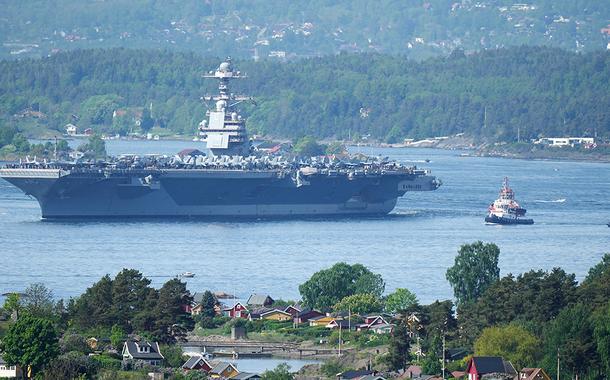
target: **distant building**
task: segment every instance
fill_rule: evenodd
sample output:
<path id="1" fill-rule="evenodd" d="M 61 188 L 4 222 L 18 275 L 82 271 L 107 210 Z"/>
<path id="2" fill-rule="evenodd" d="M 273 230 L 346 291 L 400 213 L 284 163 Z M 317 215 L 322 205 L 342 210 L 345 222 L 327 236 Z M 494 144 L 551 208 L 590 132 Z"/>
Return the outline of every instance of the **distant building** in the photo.
<path id="1" fill-rule="evenodd" d="M 274 302 L 274 301 L 269 295 L 253 294 L 248 298 L 248 299 L 246 303 L 248 307 L 267 307 L 271 306 Z"/>
<path id="2" fill-rule="evenodd" d="M 564 147 L 568 146 L 572 147 L 579 146 L 591 146 L 595 144 L 595 138 L 589 137 L 555 137 L 553 138 L 543 138 L 534 141 L 534 144 L 541 144 L 550 146 L 555 147 Z"/>
<path id="3" fill-rule="evenodd" d="M 78 127 L 70 123 L 66 125 L 65 126 L 66 134 L 70 136 L 74 136 L 78 134 Z"/>

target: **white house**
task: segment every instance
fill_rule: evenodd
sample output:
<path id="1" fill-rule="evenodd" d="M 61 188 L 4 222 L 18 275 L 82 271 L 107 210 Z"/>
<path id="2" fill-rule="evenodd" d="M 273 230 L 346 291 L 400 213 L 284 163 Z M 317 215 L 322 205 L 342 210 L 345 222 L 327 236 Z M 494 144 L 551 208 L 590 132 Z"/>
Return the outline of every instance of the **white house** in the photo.
<path id="1" fill-rule="evenodd" d="M 159 346 L 157 342 L 149 342 L 143 341 L 127 340 L 124 345 L 122 352 L 123 362 L 139 362 L 153 366 L 159 366 L 163 363 L 164 358 L 160 351 Z"/>
<path id="2" fill-rule="evenodd" d="M 72 136 L 74 136 L 78 134 L 78 130 L 77 126 L 74 125 L 70 123 L 70 124 L 65 125 L 65 128 L 67 135 Z"/>
<path id="3" fill-rule="evenodd" d="M 19 367 L 14 365 L 10 366 L 6 363 L 1 355 L 0 356 L 0 378 L 20 378 L 22 374 L 21 372 L 22 372 L 20 368 Z"/>

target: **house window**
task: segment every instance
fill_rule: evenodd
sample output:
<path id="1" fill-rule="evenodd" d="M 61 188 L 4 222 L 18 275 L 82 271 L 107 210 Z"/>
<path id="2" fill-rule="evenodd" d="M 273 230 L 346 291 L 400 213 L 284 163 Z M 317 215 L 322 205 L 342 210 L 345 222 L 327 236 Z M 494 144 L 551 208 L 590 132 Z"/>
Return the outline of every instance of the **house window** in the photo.
<path id="1" fill-rule="evenodd" d="M 6 367 L 4 365 L 0 365 L 0 370 L 6 370 Z"/>

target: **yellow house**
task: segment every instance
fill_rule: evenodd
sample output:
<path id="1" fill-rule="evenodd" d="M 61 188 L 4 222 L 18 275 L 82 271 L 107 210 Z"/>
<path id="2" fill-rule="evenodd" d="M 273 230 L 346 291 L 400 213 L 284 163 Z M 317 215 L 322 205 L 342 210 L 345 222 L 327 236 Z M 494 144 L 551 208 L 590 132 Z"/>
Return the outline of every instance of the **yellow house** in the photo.
<path id="1" fill-rule="evenodd" d="M 276 309 L 260 314 L 261 318 L 266 320 L 281 321 L 288 321 L 292 320 L 292 315 L 289 313 L 281 310 Z"/>
<path id="2" fill-rule="evenodd" d="M 232 364 L 227 362 L 219 362 L 215 367 L 211 369 L 209 373 L 211 378 L 216 379 L 220 378 L 227 379 L 237 375 L 239 372 L 236 367 Z"/>
<path id="3" fill-rule="evenodd" d="M 327 325 L 332 321 L 336 319 L 330 316 L 319 316 L 321 317 L 316 317 L 309 320 L 309 325 L 312 326 L 325 326 Z"/>

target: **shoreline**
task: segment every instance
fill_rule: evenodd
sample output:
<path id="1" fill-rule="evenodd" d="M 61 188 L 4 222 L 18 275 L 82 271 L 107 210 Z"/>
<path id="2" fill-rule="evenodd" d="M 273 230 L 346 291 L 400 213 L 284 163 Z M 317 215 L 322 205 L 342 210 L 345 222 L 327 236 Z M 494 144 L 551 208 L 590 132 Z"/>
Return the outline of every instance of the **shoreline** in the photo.
<path id="1" fill-rule="evenodd" d="M 546 150 L 541 150 L 526 152 L 516 152 L 509 149 L 501 149 L 493 148 L 486 144 L 482 144 L 477 146 L 458 144 L 435 144 L 417 145 L 403 144 L 370 143 L 358 145 L 347 145 L 355 147 L 362 146 L 377 148 L 406 149 L 437 149 L 447 151 L 462 151 L 459 157 L 483 157 L 543 161 L 583 162 L 596 163 L 610 163 L 610 154 L 600 153 L 595 152 L 589 153 L 585 153 L 577 151 L 559 150 L 569 148 L 548 148 L 557 150 L 552 151 Z"/>

